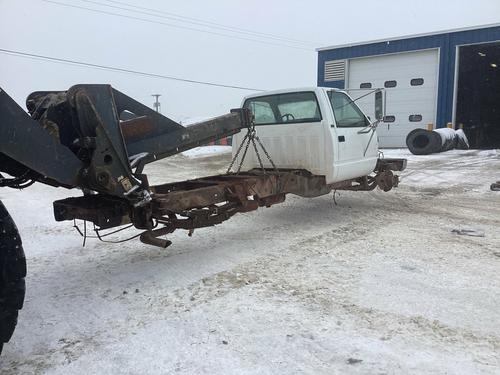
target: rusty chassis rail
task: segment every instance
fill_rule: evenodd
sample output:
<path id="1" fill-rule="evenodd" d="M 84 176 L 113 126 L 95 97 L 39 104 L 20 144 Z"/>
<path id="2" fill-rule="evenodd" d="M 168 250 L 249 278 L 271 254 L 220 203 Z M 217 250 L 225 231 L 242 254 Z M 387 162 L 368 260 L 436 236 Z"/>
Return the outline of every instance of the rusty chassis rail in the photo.
<path id="1" fill-rule="evenodd" d="M 79 219 L 92 222 L 101 229 L 105 229 L 127 224 L 132 222 L 138 229 L 147 229 L 140 236 L 141 241 L 154 246 L 167 247 L 172 243 L 165 239 L 159 238 L 180 229 L 188 230 L 190 236 L 195 229 L 217 225 L 227 220 L 237 213 L 253 211 L 261 207 L 268 207 L 284 201 L 287 193 L 305 197 L 315 197 L 327 194 L 333 190 L 370 191 L 378 187 L 387 192 L 398 184 L 398 176 L 392 172 L 404 170 L 406 166 L 406 159 L 379 159 L 373 175 L 348 180 L 332 184 L 326 184 L 325 177 L 314 175 L 304 170 L 272 169 L 263 170 L 257 169 L 237 174 L 225 174 L 166 184 L 151 186 L 152 200 L 150 206 L 142 207 L 140 215 L 124 201 L 115 197 L 98 195 L 88 195 L 76 198 L 70 198 L 54 202 L 55 217 L 57 221 Z M 134 220 L 136 216 L 145 217 L 151 218 L 149 223 L 138 223 Z"/>

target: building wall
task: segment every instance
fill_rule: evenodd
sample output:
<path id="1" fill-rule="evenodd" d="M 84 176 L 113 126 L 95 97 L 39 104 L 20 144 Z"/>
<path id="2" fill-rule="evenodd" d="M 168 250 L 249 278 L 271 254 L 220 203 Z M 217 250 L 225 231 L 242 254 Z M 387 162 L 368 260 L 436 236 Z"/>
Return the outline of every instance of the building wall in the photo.
<path id="1" fill-rule="evenodd" d="M 478 29 L 416 37 L 345 47 L 335 48 L 318 52 L 318 86 L 345 88 L 345 81 L 324 81 L 324 61 L 347 59 L 421 50 L 425 49 L 438 48 L 440 52 L 438 88 L 437 116 L 436 123 L 437 127 L 445 127 L 447 123 L 452 121 L 453 116 L 456 52 L 457 46 L 462 45 L 500 41 L 500 26 Z"/>

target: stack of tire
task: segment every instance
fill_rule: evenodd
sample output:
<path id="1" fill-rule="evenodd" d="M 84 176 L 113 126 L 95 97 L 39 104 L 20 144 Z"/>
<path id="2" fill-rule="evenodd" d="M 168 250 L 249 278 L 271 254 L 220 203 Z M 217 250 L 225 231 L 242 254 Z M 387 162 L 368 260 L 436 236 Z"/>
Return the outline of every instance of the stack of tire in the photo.
<path id="1" fill-rule="evenodd" d="M 4 343 L 9 341 L 14 331 L 17 322 L 18 312 L 23 306 L 25 291 L 26 261 L 20 237 L 17 229 L 11 217 L 0 200 L 0 354 Z"/>
<path id="2" fill-rule="evenodd" d="M 469 149 L 468 139 L 462 129 L 456 130 L 449 128 L 440 128 L 432 131 L 424 129 L 415 129 L 408 134 L 406 141 L 407 146 L 411 153 L 418 155 L 424 155 L 442 152 L 454 149 L 460 149 L 465 150 Z"/>

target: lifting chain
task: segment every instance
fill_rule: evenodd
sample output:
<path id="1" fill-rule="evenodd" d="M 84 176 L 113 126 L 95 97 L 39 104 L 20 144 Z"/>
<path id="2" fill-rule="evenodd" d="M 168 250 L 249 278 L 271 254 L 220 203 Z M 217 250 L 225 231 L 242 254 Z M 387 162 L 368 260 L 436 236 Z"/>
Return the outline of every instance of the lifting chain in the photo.
<path id="1" fill-rule="evenodd" d="M 239 156 L 244 145 L 245 148 L 237 169 L 236 174 L 240 173 L 242 166 L 247 154 L 250 144 L 252 144 L 259 162 L 260 167 L 265 175 L 266 171 L 261 158 L 256 141 L 262 150 L 275 171 L 279 176 L 279 172 L 275 164 L 267 151 L 265 147 L 259 138 L 256 134 L 255 123 L 252 122 L 252 125 L 248 129 L 247 133 L 240 144 L 232 160 L 226 173 L 230 173 L 232 168 Z"/>

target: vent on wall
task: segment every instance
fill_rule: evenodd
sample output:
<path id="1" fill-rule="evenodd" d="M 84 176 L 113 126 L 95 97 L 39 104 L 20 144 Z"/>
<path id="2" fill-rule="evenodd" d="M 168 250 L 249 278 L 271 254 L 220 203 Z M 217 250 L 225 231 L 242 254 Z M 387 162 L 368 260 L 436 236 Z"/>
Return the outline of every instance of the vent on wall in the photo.
<path id="1" fill-rule="evenodd" d="M 334 81 L 345 80 L 345 75 L 346 61 L 344 60 L 336 60 L 334 61 L 326 61 L 325 63 L 325 67 L 324 80 L 327 81 Z"/>

